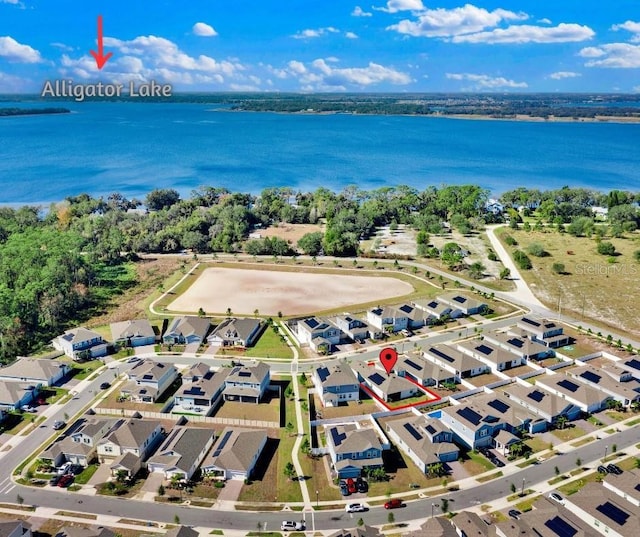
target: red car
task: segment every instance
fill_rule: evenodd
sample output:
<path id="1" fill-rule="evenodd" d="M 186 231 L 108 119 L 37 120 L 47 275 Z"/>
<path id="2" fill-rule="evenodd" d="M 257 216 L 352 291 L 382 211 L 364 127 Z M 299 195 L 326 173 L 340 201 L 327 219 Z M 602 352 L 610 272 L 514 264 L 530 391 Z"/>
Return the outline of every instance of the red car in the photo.
<path id="1" fill-rule="evenodd" d="M 351 493 L 352 494 L 357 492 L 357 488 L 355 483 L 353 479 L 351 478 L 347 478 L 346 482 L 349 493 Z"/>
<path id="2" fill-rule="evenodd" d="M 390 509 L 399 508 L 403 506 L 402 500 L 395 498 L 385 502 L 384 507 L 386 509 Z"/>
<path id="3" fill-rule="evenodd" d="M 74 480 L 74 476 L 71 474 L 66 474 L 62 476 L 58 482 L 57 486 L 63 488 L 69 486 Z"/>

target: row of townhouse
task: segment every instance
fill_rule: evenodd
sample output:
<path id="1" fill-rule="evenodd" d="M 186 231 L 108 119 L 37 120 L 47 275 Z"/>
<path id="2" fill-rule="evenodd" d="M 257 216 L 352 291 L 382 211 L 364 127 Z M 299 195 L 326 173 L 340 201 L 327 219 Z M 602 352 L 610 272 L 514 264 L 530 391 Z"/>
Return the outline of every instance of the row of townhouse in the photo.
<path id="1" fill-rule="evenodd" d="M 181 384 L 174 397 L 174 406 L 178 406 L 182 412 L 196 409 L 207 414 L 214 410 L 221 398 L 228 401 L 259 403 L 270 383 L 270 367 L 261 361 L 244 365 L 236 365 L 231 368 L 221 368 L 216 371 L 211 370 L 209 366 L 203 363 L 196 363 L 189 368 L 181 380 Z M 138 361 L 135 366 L 127 372 L 128 381 L 121 389 L 121 395 L 135 402 L 150 403 L 158 401 L 170 386 L 178 380 L 180 374 L 174 365 L 149 359 Z"/>

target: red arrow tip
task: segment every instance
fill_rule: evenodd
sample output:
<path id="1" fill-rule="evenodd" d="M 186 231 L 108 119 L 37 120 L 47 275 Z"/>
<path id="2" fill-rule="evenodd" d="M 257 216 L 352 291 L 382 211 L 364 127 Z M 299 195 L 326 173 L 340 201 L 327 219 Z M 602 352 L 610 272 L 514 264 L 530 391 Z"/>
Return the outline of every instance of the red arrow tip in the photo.
<path id="1" fill-rule="evenodd" d="M 113 55 L 112 51 L 106 54 L 107 55 L 102 55 L 92 50 L 90 51 L 91 55 L 94 57 L 98 69 L 101 70 L 107 62 Z"/>

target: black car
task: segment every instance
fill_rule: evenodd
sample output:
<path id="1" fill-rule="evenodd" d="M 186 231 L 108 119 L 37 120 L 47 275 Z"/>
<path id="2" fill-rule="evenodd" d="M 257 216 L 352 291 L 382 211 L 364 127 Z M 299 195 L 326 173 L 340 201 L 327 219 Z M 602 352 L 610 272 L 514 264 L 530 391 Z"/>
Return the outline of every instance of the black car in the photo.
<path id="1" fill-rule="evenodd" d="M 357 492 L 362 493 L 366 493 L 368 490 L 368 484 L 364 479 L 360 478 L 359 477 L 356 481 Z"/>
<path id="2" fill-rule="evenodd" d="M 346 496 L 350 495 L 350 493 L 347 484 L 344 482 L 340 482 L 340 491 L 342 496 Z"/>
<path id="3" fill-rule="evenodd" d="M 597 471 L 602 474 L 608 474 L 609 472 L 608 468 L 602 465 L 601 465 L 597 467 Z"/>
<path id="4" fill-rule="evenodd" d="M 608 464 L 607 467 L 606 467 L 609 472 L 616 475 L 619 475 L 623 472 L 621 468 L 614 464 Z"/>
<path id="5" fill-rule="evenodd" d="M 49 481 L 49 485 L 53 486 L 57 486 L 58 484 L 58 483 L 62 477 L 62 475 L 54 475 Z"/>
<path id="6" fill-rule="evenodd" d="M 508 513 L 510 517 L 517 520 L 520 518 L 521 512 L 515 509 L 511 509 Z"/>
<path id="7" fill-rule="evenodd" d="M 111 387 L 110 383 L 106 382 L 104 382 L 100 384 L 100 388 L 101 390 L 105 390 Z"/>

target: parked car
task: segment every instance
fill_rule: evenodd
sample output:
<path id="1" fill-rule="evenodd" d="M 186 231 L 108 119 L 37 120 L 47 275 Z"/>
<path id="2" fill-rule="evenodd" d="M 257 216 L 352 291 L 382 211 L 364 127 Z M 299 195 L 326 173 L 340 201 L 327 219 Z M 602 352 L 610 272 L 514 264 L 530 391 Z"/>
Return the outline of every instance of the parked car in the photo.
<path id="1" fill-rule="evenodd" d="M 345 509 L 346 513 L 360 512 L 364 512 L 368 509 L 362 504 L 358 503 L 354 503 L 352 504 L 348 504 Z"/>
<path id="2" fill-rule="evenodd" d="M 301 521 L 302 522 L 288 521 L 283 521 L 281 524 L 281 531 L 296 531 L 305 530 L 305 523 Z"/>
<path id="3" fill-rule="evenodd" d="M 69 474 L 73 465 L 72 463 L 68 462 L 67 462 L 60 466 L 57 470 L 57 474 L 63 476 L 61 475 Z"/>
<path id="4" fill-rule="evenodd" d="M 549 494 L 549 498 L 563 505 L 564 504 L 564 500 L 562 496 L 560 494 L 553 492 Z"/>
<path id="5" fill-rule="evenodd" d="M 65 427 L 66 425 L 67 424 L 63 421 L 58 420 L 54 422 L 53 427 L 54 430 L 59 430 Z"/>
<path id="6" fill-rule="evenodd" d="M 607 467 L 606 467 L 609 472 L 616 475 L 619 475 L 623 473 L 622 469 L 618 466 L 614 464 L 608 464 Z"/>
<path id="7" fill-rule="evenodd" d="M 57 486 L 58 484 L 58 483 L 62 477 L 62 475 L 54 475 L 49 481 L 49 485 L 53 486 Z"/>
<path id="8" fill-rule="evenodd" d="M 344 482 L 340 482 L 340 491 L 342 496 L 346 496 L 350 495 L 350 493 L 347 484 Z"/>
<path id="9" fill-rule="evenodd" d="M 356 483 L 357 491 L 361 493 L 365 493 L 368 492 L 368 483 L 363 479 L 359 477 L 358 479 L 357 477 Z"/>
<path id="10" fill-rule="evenodd" d="M 22 411 L 34 413 L 38 411 L 37 410 L 36 408 L 29 405 L 25 405 L 21 407 Z"/>
<path id="11" fill-rule="evenodd" d="M 403 503 L 401 499 L 395 498 L 385 502 L 384 507 L 386 509 L 390 509 L 399 508 L 403 506 Z"/>
<path id="12" fill-rule="evenodd" d="M 602 474 L 608 474 L 609 472 L 608 468 L 606 466 L 602 465 L 601 465 L 597 467 L 597 471 Z"/>
<path id="13" fill-rule="evenodd" d="M 509 516 L 514 519 L 517 520 L 520 518 L 521 512 L 515 509 L 512 509 L 508 511 Z"/>
<path id="14" fill-rule="evenodd" d="M 71 485 L 74 480 L 74 476 L 71 474 L 66 474 L 62 476 L 58 482 L 57 486 L 63 488 L 68 486 Z"/>
<path id="15" fill-rule="evenodd" d="M 348 478 L 346 481 L 347 487 L 350 494 L 356 493 L 357 491 L 357 489 L 354 481 L 352 478 Z"/>
<path id="16" fill-rule="evenodd" d="M 109 388 L 111 386 L 109 382 L 104 382 L 100 384 L 100 388 L 101 390 L 105 390 Z"/>

